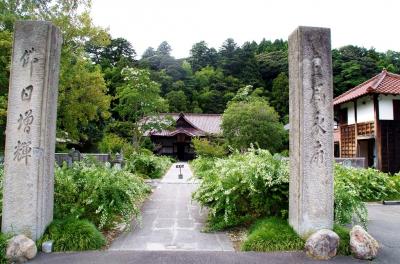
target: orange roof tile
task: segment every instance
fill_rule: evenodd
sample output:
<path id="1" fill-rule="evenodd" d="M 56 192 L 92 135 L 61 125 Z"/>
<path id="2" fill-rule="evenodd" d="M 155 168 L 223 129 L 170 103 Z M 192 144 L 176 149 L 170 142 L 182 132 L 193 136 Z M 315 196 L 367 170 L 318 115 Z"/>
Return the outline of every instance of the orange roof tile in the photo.
<path id="1" fill-rule="evenodd" d="M 367 94 L 393 94 L 397 95 L 400 94 L 400 75 L 388 72 L 384 69 L 381 73 L 359 85 L 334 98 L 333 104 L 336 105 L 347 102 Z"/>

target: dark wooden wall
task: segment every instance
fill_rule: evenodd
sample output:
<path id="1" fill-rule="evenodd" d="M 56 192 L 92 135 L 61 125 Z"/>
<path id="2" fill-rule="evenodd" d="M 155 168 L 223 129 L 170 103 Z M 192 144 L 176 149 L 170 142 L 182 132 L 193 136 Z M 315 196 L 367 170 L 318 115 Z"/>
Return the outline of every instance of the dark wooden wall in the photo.
<path id="1" fill-rule="evenodd" d="M 395 173 L 400 171 L 400 120 L 391 121 L 385 120 L 380 120 L 381 134 L 382 157 L 381 163 L 382 165 L 382 171 L 387 172 Z"/>

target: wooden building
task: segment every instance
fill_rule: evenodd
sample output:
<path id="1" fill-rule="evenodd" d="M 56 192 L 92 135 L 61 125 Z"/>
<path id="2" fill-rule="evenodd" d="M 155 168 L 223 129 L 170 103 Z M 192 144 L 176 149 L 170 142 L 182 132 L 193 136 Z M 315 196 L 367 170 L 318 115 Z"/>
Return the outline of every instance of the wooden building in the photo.
<path id="1" fill-rule="evenodd" d="M 374 167 L 382 171 L 394 173 L 400 171 L 400 75 L 394 74 L 383 70 L 380 74 L 353 88 L 334 99 L 335 118 L 337 123 L 337 127 L 335 127 L 335 155 L 344 158 L 365 157 L 370 167 Z"/>
<path id="2" fill-rule="evenodd" d="M 148 135 L 156 147 L 155 151 L 156 154 L 173 156 L 180 160 L 189 160 L 195 158 L 195 153 L 191 142 L 193 137 L 218 137 L 221 133 L 221 114 L 205 114 L 183 113 L 178 114 L 174 113 L 169 114 L 163 114 L 163 116 L 171 116 L 176 121 L 176 125 L 174 129 L 154 132 L 150 132 Z"/>

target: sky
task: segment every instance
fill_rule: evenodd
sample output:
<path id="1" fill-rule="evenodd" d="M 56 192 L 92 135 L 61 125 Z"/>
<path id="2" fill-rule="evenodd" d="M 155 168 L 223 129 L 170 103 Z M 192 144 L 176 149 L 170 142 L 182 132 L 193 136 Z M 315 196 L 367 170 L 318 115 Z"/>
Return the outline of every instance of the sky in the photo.
<path id="1" fill-rule="evenodd" d="M 122 37 L 131 42 L 139 58 L 149 46 L 156 49 L 161 42 L 165 40 L 172 46 L 172 55 L 177 58 L 187 57 L 193 44 L 203 40 L 211 47 L 218 49 L 227 38 L 233 38 L 240 46 L 246 41 L 254 41 L 259 42 L 264 38 L 268 40 L 282 39 L 287 40 L 288 36 L 297 26 L 314 26 L 331 28 L 332 47 L 336 48 L 350 44 L 369 48 L 373 47 L 378 51 L 395 50 L 400 52 L 399 16 L 400 0 L 303 0 L 299 1 L 289 0 L 169 0 L 93 0 L 92 15 L 95 25 L 108 28 L 113 38 Z"/>

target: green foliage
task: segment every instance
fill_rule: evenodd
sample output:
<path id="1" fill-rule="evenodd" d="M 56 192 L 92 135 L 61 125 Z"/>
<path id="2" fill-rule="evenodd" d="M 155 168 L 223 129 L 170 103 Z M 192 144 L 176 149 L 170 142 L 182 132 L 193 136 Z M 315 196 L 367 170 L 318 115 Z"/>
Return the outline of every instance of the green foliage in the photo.
<path id="1" fill-rule="evenodd" d="M 171 165 L 172 164 L 171 159 L 165 156 L 156 156 L 151 153 L 142 152 L 138 153 L 134 153 L 128 157 L 124 169 L 132 173 L 138 174 L 145 178 L 150 178 L 154 179 L 161 178 Z"/>
<path id="2" fill-rule="evenodd" d="M 249 228 L 248 235 L 241 247 L 243 251 L 284 251 L 303 250 L 305 241 L 299 237 L 285 219 L 274 217 L 269 217 L 257 221 Z M 339 236 L 340 240 L 338 251 L 338 255 L 351 255 L 349 244 L 350 242 L 350 230 L 345 227 L 335 224 L 333 230 Z"/>
<path id="3" fill-rule="evenodd" d="M 192 47 L 190 51 L 190 59 L 189 61 L 194 71 L 197 71 L 207 66 L 215 66 L 216 64 L 217 57 L 217 53 L 215 49 L 213 48 L 208 48 L 207 43 L 204 41 L 200 41 L 202 42 L 195 43 Z"/>
<path id="4" fill-rule="evenodd" d="M 118 222 L 123 221 L 129 224 L 133 216 L 139 217 L 140 211 L 138 203 L 145 198 L 150 189 L 143 181 L 143 179 L 125 170 L 120 170 L 97 164 L 84 161 L 74 163 L 72 167 L 64 166 L 56 169 L 55 178 L 55 219 L 64 219 L 70 216 L 82 219 L 87 219 L 94 224 L 100 229 L 106 229 L 114 227 Z"/>
<path id="5" fill-rule="evenodd" d="M 359 196 L 362 201 L 381 201 L 386 199 L 387 197 L 398 194 L 400 189 L 397 189 L 393 180 L 396 179 L 388 174 L 372 168 L 364 169 L 360 169 L 348 167 L 340 166 L 336 165 L 335 170 L 335 177 L 339 179 L 349 185 L 352 184 L 360 191 Z"/>
<path id="6" fill-rule="evenodd" d="M 11 237 L 11 235 L 7 234 L 0 233 L 0 264 L 4 264 L 9 263 L 6 257 L 6 251 L 8 243 L 8 241 Z"/>
<path id="7" fill-rule="evenodd" d="M 86 220 L 80 220 L 73 218 L 68 218 L 64 220 L 54 220 L 47 228 L 44 234 L 37 244 L 41 245 L 44 241 L 53 241 L 53 251 L 57 252 L 64 251 L 74 251 L 95 250 L 100 249 L 106 244 L 106 240 L 102 233 L 98 231 L 93 224 Z"/>
<path id="8" fill-rule="evenodd" d="M 334 194 L 335 198 L 334 215 L 335 213 L 335 222 L 342 224 L 347 224 L 352 222 L 354 216 L 356 216 L 362 223 L 365 226 L 367 218 L 367 209 L 365 205 L 361 199 L 359 194 L 361 190 L 357 189 L 355 185 L 344 178 L 337 177 L 335 171 L 335 190 Z M 335 169 L 337 168 L 342 169 L 338 166 L 336 166 Z"/>
<path id="9" fill-rule="evenodd" d="M 10 31 L 6 30 L 2 31 L 0 29 L 0 96 L 4 95 L 8 90 L 8 84 L 10 61 L 11 54 L 12 40 L 12 34 Z"/>
<path id="10" fill-rule="evenodd" d="M 260 150 L 250 149 L 249 152 L 241 154 L 235 153 L 225 158 L 200 157 L 193 161 L 191 165 L 197 177 L 202 179 L 199 189 L 194 193 L 193 198 L 203 206 L 207 206 L 210 210 L 209 221 L 210 229 L 222 229 L 242 224 L 260 217 L 274 215 L 284 215 L 288 208 L 288 164 L 278 156 L 272 156 L 267 150 Z M 371 169 L 359 169 L 349 168 L 336 164 L 335 168 L 334 193 L 334 208 L 335 222 L 341 225 L 350 224 L 354 221 L 361 222 L 365 227 L 367 219 L 367 210 L 364 201 L 386 199 L 391 197 L 398 198 L 400 191 L 400 174 L 393 177 L 381 172 Z"/>
<path id="11" fill-rule="evenodd" d="M 93 136 L 93 131 L 89 132 L 88 128 L 93 120 L 98 126 L 101 120 L 105 120 L 110 117 L 109 108 L 111 98 L 106 94 L 106 85 L 99 67 L 94 66 L 86 60 L 82 59 L 78 59 L 72 64 L 69 62 L 61 62 L 69 65 L 61 68 L 58 105 L 58 129 L 67 132 L 70 139 L 86 142 Z"/>
<path id="12" fill-rule="evenodd" d="M 201 138 L 193 138 L 192 141 L 195 151 L 197 156 L 208 157 L 216 157 L 220 158 L 226 155 L 226 152 L 223 146 L 220 145 L 212 142 L 207 139 Z"/>
<path id="13" fill-rule="evenodd" d="M 224 137 L 229 145 L 237 149 L 244 150 L 255 144 L 261 148 L 270 150 L 272 152 L 277 152 L 281 150 L 285 141 L 287 134 L 279 120 L 279 116 L 275 110 L 264 99 L 260 98 L 247 101 L 231 101 L 224 113 L 222 119 L 222 128 Z"/>
<path id="14" fill-rule="evenodd" d="M 133 146 L 125 139 L 117 135 L 112 133 L 109 133 L 104 136 L 102 140 L 99 144 L 98 146 L 100 151 L 104 153 L 108 153 L 112 154 L 119 153 L 123 153 L 125 157 L 126 156 L 129 156 L 133 154 L 135 150 Z"/>
<path id="15" fill-rule="evenodd" d="M 210 174 L 208 173 L 213 170 L 215 162 L 215 158 L 213 157 L 208 157 L 203 155 L 191 161 L 190 164 L 191 167 L 194 171 L 194 176 L 197 178 L 201 179 L 206 176 Z"/>
<path id="16" fill-rule="evenodd" d="M 282 121 L 289 113 L 289 82 L 287 74 L 281 72 L 273 81 L 271 96 L 271 104 L 276 110 L 279 114 Z"/>
<path id="17" fill-rule="evenodd" d="M 339 237 L 340 239 L 339 247 L 337 253 L 337 254 L 342 255 L 351 255 L 350 246 L 350 230 L 347 228 L 346 227 L 335 224 L 333 230 Z"/>
<path id="18" fill-rule="evenodd" d="M 387 174 L 371 168 L 365 169 L 359 169 L 346 167 L 336 164 L 335 169 L 335 221 L 339 224 L 347 224 L 351 223 L 354 217 L 364 225 L 364 228 L 366 225 L 368 212 L 364 202 L 369 201 L 383 200 L 400 194 L 400 188 L 396 188 L 396 178 L 392 178 Z"/>
<path id="19" fill-rule="evenodd" d="M 172 91 L 167 94 L 166 93 L 166 98 L 168 101 L 169 105 L 170 109 L 169 107 L 170 112 L 177 113 L 182 112 L 186 112 L 187 110 L 187 104 L 188 106 L 187 98 L 184 92 L 185 91 Z"/>
<path id="20" fill-rule="evenodd" d="M 2 214 L 3 198 L 3 192 L 4 176 L 4 166 L 0 165 L 0 219 L 2 218 Z"/>
<path id="21" fill-rule="evenodd" d="M 237 152 L 225 159 L 212 159 L 200 157 L 200 160 L 205 159 L 213 164 L 206 165 L 202 164 L 201 168 L 206 170 L 199 173 L 203 179 L 197 191 L 193 194 L 193 198 L 203 206 L 209 207 L 210 213 L 210 219 L 209 226 L 210 230 L 227 228 L 263 216 L 276 215 L 280 215 L 282 210 L 287 209 L 288 205 L 288 167 L 286 163 L 282 162 L 278 156 L 271 155 L 269 151 L 258 149 L 250 149 L 247 153 L 241 154 Z M 199 167 L 199 162 L 193 166 L 197 176 Z"/>
<path id="22" fill-rule="evenodd" d="M 89 14 L 90 13 L 91 0 L 68 1 L 56 0 L 37 1 L 26 0 L 22 1 L 3 1 L 0 6 L 0 97 L 7 93 L 11 48 L 11 37 L 13 29 L 13 25 L 16 20 L 43 20 L 50 21 L 60 28 L 63 38 L 60 72 L 58 116 L 57 128 L 59 132 L 67 132 L 67 138 L 85 144 L 90 141 L 88 133 L 93 140 L 94 130 L 98 135 L 101 128 L 101 123 L 98 119 L 108 119 L 109 98 L 106 94 L 104 80 L 101 70 L 88 61 L 84 49 L 85 42 L 89 41 L 98 45 L 105 45 L 109 41 L 107 32 L 102 28 L 94 26 Z"/>
<path id="23" fill-rule="evenodd" d="M 285 251 L 302 250 L 304 247 L 304 240 L 302 240 L 290 226 L 286 220 L 280 218 L 274 217 L 264 219 L 260 220 L 251 226 L 248 236 L 246 240 L 242 246 L 242 250 L 247 251 Z"/>
<path id="24" fill-rule="evenodd" d="M 372 49 L 368 50 L 364 48 L 349 45 L 333 50 L 332 54 L 333 62 L 334 86 L 335 87 L 334 96 L 338 96 L 349 89 L 355 87 L 379 72 L 382 68 L 378 68 L 377 61 L 378 53 Z"/>
<path id="25" fill-rule="evenodd" d="M 144 132 L 151 130 L 159 130 L 166 126 L 162 121 L 157 119 L 159 113 L 168 109 L 168 105 L 165 99 L 161 98 L 160 93 L 160 85 L 157 83 L 151 80 L 149 71 L 140 69 L 130 68 L 124 68 L 122 74 L 124 77 L 125 81 L 123 85 L 117 88 L 117 92 L 118 104 L 115 108 L 123 121 L 132 122 L 133 126 L 134 146 L 139 149 L 144 139 Z"/>
<path id="26" fill-rule="evenodd" d="M 385 198 L 385 200 L 400 200 L 400 172 L 391 177 L 391 180 L 389 184 L 392 189 L 396 190 L 396 193 L 394 193 Z"/>

